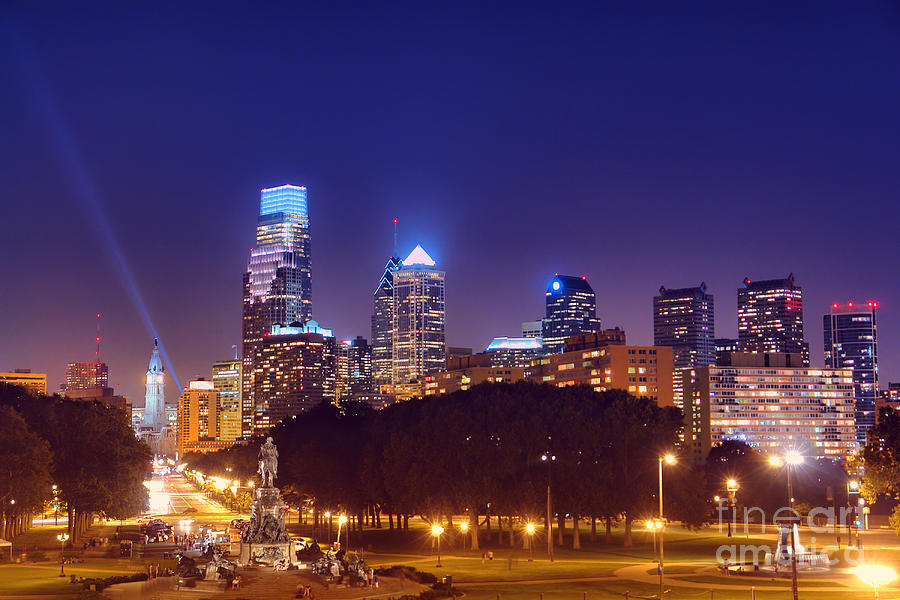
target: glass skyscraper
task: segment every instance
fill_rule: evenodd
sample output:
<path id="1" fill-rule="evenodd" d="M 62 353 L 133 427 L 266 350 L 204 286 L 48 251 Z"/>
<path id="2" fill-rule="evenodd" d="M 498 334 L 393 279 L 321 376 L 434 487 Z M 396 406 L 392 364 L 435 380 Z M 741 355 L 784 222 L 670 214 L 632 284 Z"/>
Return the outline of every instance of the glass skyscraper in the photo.
<path id="1" fill-rule="evenodd" d="M 253 363 L 255 354 L 265 335 L 276 324 L 305 323 L 311 319 L 311 263 L 309 222 L 307 206 L 307 190 L 305 186 L 285 185 L 261 190 L 260 211 L 257 224 L 256 245 L 251 251 L 248 264 L 243 280 L 242 329 L 242 436 L 250 436 L 253 432 L 253 416 L 255 408 L 253 377 L 255 371 Z"/>
<path id="2" fill-rule="evenodd" d="M 393 273 L 392 378 L 392 384 L 396 385 L 419 381 L 427 374 L 444 369 L 446 360 L 444 284 L 445 273 L 435 268 L 436 263 L 419 245 L 403 260 L 399 269 Z"/>
<path id="3" fill-rule="evenodd" d="M 825 364 L 830 368 L 853 368 L 853 376 L 857 442 L 861 445 L 866 444 L 866 431 L 875 425 L 875 401 L 878 394 L 878 371 L 876 311 L 878 304 L 871 301 L 863 305 L 848 303 L 847 305 L 833 304 L 830 313 L 823 316 Z"/>
<path id="4" fill-rule="evenodd" d="M 378 285 L 373 294 L 373 313 L 371 321 L 371 364 L 372 376 L 377 392 L 378 386 L 390 384 L 392 379 L 392 363 L 393 359 L 392 346 L 394 273 L 401 267 L 401 261 L 396 252 L 388 259 Z"/>
<path id="5" fill-rule="evenodd" d="M 601 329 L 600 319 L 596 317 L 596 298 L 593 290 L 584 277 L 567 276 L 556 273 L 545 294 L 546 308 L 546 316 L 542 323 L 544 349 L 548 353 L 563 352 L 565 338 L 581 334 L 595 332 Z"/>
<path id="6" fill-rule="evenodd" d="M 239 439 L 242 435 L 241 378 L 241 361 L 237 359 L 215 362 L 212 366 L 212 381 L 214 388 L 218 391 L 219 411 L 219 439 L 231 441 Z"/>
<path id="7" fill-rule="evenodd" d="M 740 346 L 743 352 L 766 353 L 797 353 L 802 355 L 805 367 L 809 365 L 809 345 L 804 341 L 802 288 L 796 284 L 795 277 L 792 272 L 787 278 L 782 279 L 755 281 L 745 278 L 742 287 L 737 289 L 738 303 L 738 330 Z"/>

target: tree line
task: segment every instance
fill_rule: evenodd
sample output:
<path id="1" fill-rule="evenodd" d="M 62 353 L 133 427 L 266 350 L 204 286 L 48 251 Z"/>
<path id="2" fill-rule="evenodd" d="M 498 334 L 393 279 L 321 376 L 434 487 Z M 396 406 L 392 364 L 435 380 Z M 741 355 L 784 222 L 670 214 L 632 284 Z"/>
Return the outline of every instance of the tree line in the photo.
<path id="1" fill-rule="evenodd" d="M 316 523 L 326 511 L 350 514 L 360 533 L 362 523 L 407 529 L 409 516 L 419 515 L 436 522 L 453 523 L 454 515 L 466 515 L 472 547 L 477 549 L 485 525 L 514 544 L 512 532 L 524 522 L 545 522 L 548 479 L 560 545 L 568 524 L 591 523 L 591 540 L 598 538 L 597 525 L 608 542 L 613 522 L 624 524 L 624 545 L 631 545 L 633 523 L 658 515 L 658 459 L 666 453 L 679 453 L 682 412 L 618 390 L 595 392 L 587 385 L 562 388 L 522 382 L 511 384 L 482 384 L 453 394 L 398 403 L 376 412 L 364 404 L 348 402 L 337 407 L 326 403 L 279 424 L 271 432 L 281 456 L 277 481 L 290 505 L 313 510 Z M 766 508 L 784 505 L 784 484 L 759 452 L 735 441 L 716 448 L 703 463 L 682 452 L 674 465 L 664 467 L 665 517 L 695 528 L 715 516 L 713 495 L 725 493 L 725 478 L 736 477 L 743 481 L 738 501 Z M 209 454 L 185 456 L 190 467 L 208 475 L 246 479 L 254 477 L 259 439 L 248 444 Z M 815 501 L 831 480 L 842 481 L 843 467 L 826 462 L 811 469 L 816 475 L 797 481 L 795 495 Z M 567 535 L 575 549 L 582 545 L 578 528 L 569 527 Z"/>
<path id="2" fill-rule="evenodd" d="M 147 444 L 137 439 L 124 411 L 94 402 L 73 401 L 57 395 L 50 396 L 31 393 L 20 386 L 0 384 L 0 524 L 0 537 L 10 539 L 30 527 L 32 514 L 41 513 L 53 494 L 52 485 L 56 485 L 56 494 L 66 505 L 70 543 L 86 530 L 96 515 L 118 520 L 134 516 L 147 506 L 148 493 L 143 483 L 149 473 L 152 454 Z"/>

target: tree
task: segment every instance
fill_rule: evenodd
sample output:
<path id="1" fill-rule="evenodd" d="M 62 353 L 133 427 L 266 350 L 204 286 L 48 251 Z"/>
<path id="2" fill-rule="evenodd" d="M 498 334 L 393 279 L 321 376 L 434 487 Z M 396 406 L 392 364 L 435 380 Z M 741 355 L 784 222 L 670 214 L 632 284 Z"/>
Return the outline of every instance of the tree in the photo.
<path id="1" fill-rule="evenodd" d="M 30 515 L 40 510 L 51 495 L 51 484 L 49 469 L 52 456 L 48 444 L 28 428 L 27 424 L 20 414 L 9 406 L 0 406 L 0 527 L 0 537 L 10 539 L 21 532 L 30 525 Z"/>

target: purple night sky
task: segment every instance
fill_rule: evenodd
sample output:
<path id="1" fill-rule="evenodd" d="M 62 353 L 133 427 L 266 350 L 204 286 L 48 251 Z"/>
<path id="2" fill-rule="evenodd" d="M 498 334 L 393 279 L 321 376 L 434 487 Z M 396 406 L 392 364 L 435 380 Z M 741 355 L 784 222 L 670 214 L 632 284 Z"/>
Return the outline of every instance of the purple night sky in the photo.
<path id="1" fill-rule="evenodd" d="M 288 183 L 308 185 L 312 234 L 314 318 L 341 337 L 370 336 L 371 295 L 392 247 L 392 218 L 399 217 L 401 254 L 420 242 L 447 272 L 447 343 L 481 349 L 496 335 L 518 335 L 521 321 L 542 317 L 544 290 L 553 271 L 589 277 L 604 326 L 622 325 L 633 343 L 652 342 L 652 297 L 660 286 L 683 287 L 706 281 L 716 300 L 717 337 L 736 336 L 736 290 L 742 279 L 782 278 L 793 271 L 804 290 L 806 330 L 814 365 L 822 365 L 822 316 L 833 302 L 879 300 L 881 381 L 900 380 L 900 252 L 898 248 L 900 11 L 895 3 L 583 3 L 421 3 L 353 4 L 165 3 L 61 3 L 20 1 L 0 6 L 0 196 L 3 200 L 4 285 L 0 286 L 0 371 L 21 367 L 48 373 L 51 390 L 62 380 L 65 361 L 93 359 L 95 312 L 103 312 L 103 358 L 119 391 L 142 403 L 142 381 L 156 328 L 182 382 L 209 374 L 211 361 L 228 357 L 239 340 L 241 277 L 253 239 L 260 188 Z"/>

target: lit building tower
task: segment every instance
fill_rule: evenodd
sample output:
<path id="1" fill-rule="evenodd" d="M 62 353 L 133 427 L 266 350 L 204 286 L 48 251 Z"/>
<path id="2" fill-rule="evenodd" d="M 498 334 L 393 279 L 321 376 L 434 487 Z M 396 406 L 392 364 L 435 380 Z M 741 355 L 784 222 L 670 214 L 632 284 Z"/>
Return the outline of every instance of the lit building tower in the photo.
<path id="1" fill-rule="evenodd" d="M 219 403 L 219 439 L 223 440 L 232 441 L 239 439 L 242 435 L 241 378 L 241 359 L 232 359 L 212 363 L 212 384 L 218 393 Z"/>
<path id="2" fill-rule="evenodd" d="M 546 292 L 546 316 L 542 323 L 544 349 L 548 353 L 562 352 L 565 338 L 581 334 L 595 332 L 601 329 L 600 319 L 596 317 L 596 298 L 593 290 L 584 277 L 567 276 L 556 273 Z"/>
<path id="3" fill-rule="evenodd" d="M 792 272 L 786 279 L 755 281 L 745 278 L 742 287 L 737 289 L 738 303 L 738 328 L 740 347 L 743 352 L 770 353 L 800 353 L 803 357 L 803 364 L 809 367 L 809 345 L 804 341 L 802 289 L 795 283 L 795 277 Z"/>
<path id="4" fill-rule="evenodd" d="M 154 346 L 152 351 L 146 376 L 145 395 L 144 425 L 151 427 L 156 432 L 161 431 L 168 426 L 168 421 L 165 403 L 165 370 L 160 355 L 158 339 L 154 339 Z"/>
<path id="5" fill-rule="evenodd" d="M 311 268 L 309 223 L 307 205 L 307 190 L 305 186 L 285 185 L 262 190 L 256 237 L 256 247 L 251 250 L 248 266 L 243 278 L 242 325 L 242 436 L 252 436 L 255 404 L 253 393 L 253 359 L 264 336 L 274 324 L 305 323 L 311 319 Z"/>
<path id="6" fill-rule="evenodd" d="M 190 382 L 188 388 L 184 389 L 177 406 L 177 446 L 179 453 L 183 454 L 190 450 L 190 444 L 205 440 L 217 440 L 220 434 L 219 394 L 213 383 L 202 379 Z"/>
<path id="7" fill-rule="evenodd" d="M 853 376 L 857 443 L 862 446 L 866 444 L 866 431 L 875 425 L 875 402 L 878 392 L 878 370 L 876 310 L 879 303 L 871 301 L 862 306 L 851 302 L 846 305 L 832 304 L 830 314 L 823 316 L 824 336 L 824 350 L 826 367 L 835 369 L 853 368 Z"/>
<path id="8" fill-rule="evenodd" d="M 380 281 L 373 294 L 373 313 L 371 321 L 371 334 L 372 376 L 376 386 L 391 384 L 392 370 L 393 294 L 393 274 L 402 266 L 397 249 L 397 219 L 394 219 L 394 249 L 384 268 Z"/>
<path id="9" fill-rule="evenodd" d="M 370 393 L 376 391 L 374 385 L 372 371 L 372 349 L 367 340 L 361 336 L 357 336 L 350 344 L 348 361 L 349 373 L 349 391 L 351 396 L 356 394 L 365 393 Z"/>
<path id="10" fill-rule="evenodd" d="M 444 293 L 445 273 L 434 268 L 436 263 L 418 244 L 403 261 L 400 268 L 393 273 L 392 384 L 403 384 L 419 381 L 426 374 L 444 369 L 446 357 L 445 334 L 445 298 Z"/>
<path id="11" fill-rule="evenodd" d="M 660 287 L 658 296 L 653 297 L 654 346 L 672 346 L 674 367 L 673 388 L 675 405 L 681 408 L 683 398 L 681 376 L 682 369 L 690 369 L 715 364 L 716 354 L 714 327 L 714 297 L 706 292 L 706 285 L 704 281 L 699 287 L 674 289 Z"/>
<path id="12" fill-rule="evenodd" d="M 72 362 L 66 364 L 66 370 L 65 381 L 62 387 L 63 391 L 73 391 L 100 388 L 107 388 L 109 380 L 108 367 L 106 363 L 98 362 Z"/>

